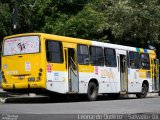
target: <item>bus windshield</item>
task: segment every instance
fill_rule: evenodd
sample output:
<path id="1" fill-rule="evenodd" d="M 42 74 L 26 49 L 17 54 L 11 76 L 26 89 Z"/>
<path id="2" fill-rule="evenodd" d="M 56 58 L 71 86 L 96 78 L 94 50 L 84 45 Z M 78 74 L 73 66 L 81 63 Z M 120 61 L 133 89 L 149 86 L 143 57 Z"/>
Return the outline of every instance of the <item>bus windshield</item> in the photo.
<path id="1" fill-rule="evenodd" d="M 6 56 L 11 55 L 26 54 L 33 53 L 37 53 L 41 50 L 39 49 L 40 43 L 39 36 L 22 36 L 24 37 L 19 37 L 7 39 L 4 41 L 3 50 L 3 55 Z"/>

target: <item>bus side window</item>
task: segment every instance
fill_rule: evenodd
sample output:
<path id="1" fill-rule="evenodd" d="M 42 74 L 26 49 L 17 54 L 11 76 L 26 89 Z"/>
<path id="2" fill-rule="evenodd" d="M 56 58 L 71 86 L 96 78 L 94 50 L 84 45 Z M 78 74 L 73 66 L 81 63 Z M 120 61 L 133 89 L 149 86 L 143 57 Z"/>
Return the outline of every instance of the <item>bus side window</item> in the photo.
<path id="1" fill-rule="evenodd" d="M 88 46 L 86 45 L 78 45 L 78 63 L 84 65 L 88 65 L 89 63 L 89 53 Z"/>
<path id="2" fill-rule="evenodd" d="M 90 59 L 91 65 L 96 66 L 104 66 L 104 61 L 103 48 L 101 47 L 91 46 L 90 49 Z"/>
<path id="3" fill-rule="evenodd" d="M 46 43 L 46 54 L 47 60 L 48 62 L 57 63 L 63 63 L 63 52 L 62 43 L 57 41 L 49 40 L 47 40 Z"/>
<path id="4" fill-rule="evenodd" d="M 141 63 L 142 69 L 146 69 L 149 70 L 150 68 L 149 54 L 143 53 L 141 55 Z"/>
<path id="5" fill-rule="evenodd" d="M 133 69 L 139 69 L 140 67 L 140 60 L 139 57 L 140 59 L 139 54 L 138 52 L 129 52 L 129 59 L 130 67 Z"/>
<path id="6" fill-rule="evenodd" d="M 115 49 L 110 48 L 106 48 L 104 49 L 105 61 L 105 65 L 108 67 L 116 67 L 117 65 L 116 60 L 116 56 Z"/>

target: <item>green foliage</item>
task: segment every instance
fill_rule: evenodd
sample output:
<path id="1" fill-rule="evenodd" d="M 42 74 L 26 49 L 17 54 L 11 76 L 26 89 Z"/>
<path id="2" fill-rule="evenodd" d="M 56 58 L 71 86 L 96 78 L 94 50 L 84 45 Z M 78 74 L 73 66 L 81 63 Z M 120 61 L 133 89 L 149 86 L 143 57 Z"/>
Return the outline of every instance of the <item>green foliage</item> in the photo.
<path id="1" fill-rule="evenodd" d="M 9 0 L 5 1 L 0 1 L 0 30 L 1 38 L 5 36 L 17 33 L 32 32 L 42 32 L 61 35 L 81 38 L 94 40 L 114 43 L 132 46 L 139 47 L 143 47 L 147 48 L 148 46 L 147 42 L 150 41 L 153 45 L 157 47 L 157 50 L 160 54 L 158 47 L 160 44 L 160 4 L 159 0 L 19 0 L 18 9 L 19 9 L 18 20 L 18 27 L 17 31 L 13 30 L 12 19 L 12 13 L 15 2 L 15 0 Z"/>
<path id="2" fill-rule="evenodd" d="M 112 32 L 117 39 L 119 39 L 119 42 L 123 44 L 125 44 L 142 47 L 147 47 L 147 44 L 146 44 L 148 40 L 152 41 L 157 44 L 158 43 L 159 45 L 159 37 L 158 39 L 159 33 L 160 28 L 159 30 L 160 20 L 159 22 L 160 16 L 160 7 L 158 3 L 158 0 L 143 0 L 139 1 L 131 0 L 120 0 L 116 2 L 106 10 L 105 11 L 107 20 L 106 21 L 108 24 L 109 22 L 110 27 L 112 30 Z"/>
<path id="3" fill-rule="evenodd" d="M 5 3 L 1 4 L 3 3 L 0 3 L 0 39 L 1 39 L 5 36 L 11 34 L 11 26 L 10 28 L 11 22 L 11 15 L 9 5 Z"/>

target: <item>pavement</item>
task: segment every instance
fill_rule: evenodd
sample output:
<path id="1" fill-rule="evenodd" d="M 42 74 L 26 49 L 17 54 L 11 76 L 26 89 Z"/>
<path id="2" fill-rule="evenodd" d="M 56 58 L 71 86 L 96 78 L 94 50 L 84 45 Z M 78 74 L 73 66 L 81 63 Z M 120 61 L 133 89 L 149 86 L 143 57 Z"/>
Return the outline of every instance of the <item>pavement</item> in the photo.
<path id="1" fill-rule="evenodd" d="M 16 103 L 20 102 L 24 101 L 23 102 L 27 101 L 25 102 L 30 101 L 39 103 L 44 102 L 51 102 L 48 96 L 39 95 L 33 94 L 35 93 L 25 94 L 11 93 L 4 91 L 0 88 L 0 103 L 4 103 L 15 102 L 13 103 L 18 102 Z M 125 95 L 121 95 L 120 98 L 120 99 L 131 98 L 136 98 L 136 95 L 134 94 L 129 94 Z M 158 96 L 160 95 L 157 93 L 149 93 L 148 92 L 147 97 L 151 97 Z M 103 100 L 103 96 L 99 96 L 102 98 Z"/>
<path id="2" fill-rule="evenodd" d="M 74 101 L 54 102 L 40 102 L 42 103 L 33 102 L 33 98 L 29 103 L 28 101 L 20 102 L 11 102 L 3 104 L 1 102 L 0 107 L 0 114 L 3 113 L 23 114 L 29 114 L 27 115 L 34 114 L 38 114 L 37 116 L 41 114 L 48 114 L 49 116 L 52 114 L 135 114 L 140 113 L 138 114 L 145 113 L 160 113 L 160 96 L 146 98 L 142 99 L 132 98 L 122 99 L 114 100 L 108 99 L 106 96 L 106 99 L 100 99 L 99 96 L 97 101 L 93 101 L 93 102 L 82 100 L 84 101 L 78 100 L 80 101 Z M 149 120 L 151 119 L 146 119 Z"/>
<path id="3" fill-rule="evenodd" d="M 0 89 L 0 119 L 4 120 L 5 118 L 8 120 L 12 119 L 15 120 L 37 120 L 45 120 L 43 119 L 50 120 L 77 120 L 86 118 L 87 120 L 87 116 L 91 115 L 106 116 L 104 119 L 106 120 L 108 118 L 109 114 L 113 117 L 114 113 L 116 115 L 122 115 L 126 120 L 126 118 L 131 119 L 129 118 L 137 119 L 136 115 L 137 116 L 139 117 L 146 115 L 150 117 L 155 117 L 159 116 L 157 120 L 160 119 L 160 115 L 158 116 L 158 113 L 160 113 L 160 98 L 157 93 L 148 93 L 147 95 L 148 99 L 136 99 L 136 96 L 133 94 L 122 96 L 121 96 L 119 100 L 111 100 L 106 96 L 99 96 L 98 100 L 93 102 L 85 101 L 86 100 L 73 101 L 75 100 L 69 101 L 60 101 L 56 102 L 50 101 L 50 100 L 47 96 L 43 96 L 32 94 L 34 93 L 26 94 L 15 94 L 3 91 L 4 90 Z M 5 103 L 7 104 L 2 104 Z"/>

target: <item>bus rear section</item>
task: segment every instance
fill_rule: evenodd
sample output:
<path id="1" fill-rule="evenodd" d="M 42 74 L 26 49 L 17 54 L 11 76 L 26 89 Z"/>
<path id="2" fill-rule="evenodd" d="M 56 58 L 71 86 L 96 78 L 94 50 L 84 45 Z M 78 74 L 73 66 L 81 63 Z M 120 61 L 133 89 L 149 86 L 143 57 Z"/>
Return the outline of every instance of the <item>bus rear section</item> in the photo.
<path id="1" fill-rule="evenodd" d="M 34 35 L 32 36 L 22 36 L 4 39 L 3 46 L 2 66 L 2 86 L 3 90 L 8 91 L 14 91 L 18 90 L 18 92 L 22 92 L 19 90 L 31 89 L 38 88 L 43 89 L 41 88 L 45 88 L 45 82 L 43 78 L 42 59 L 41 51 L 40 46 L 40 36 L 36 36 Z"/>

